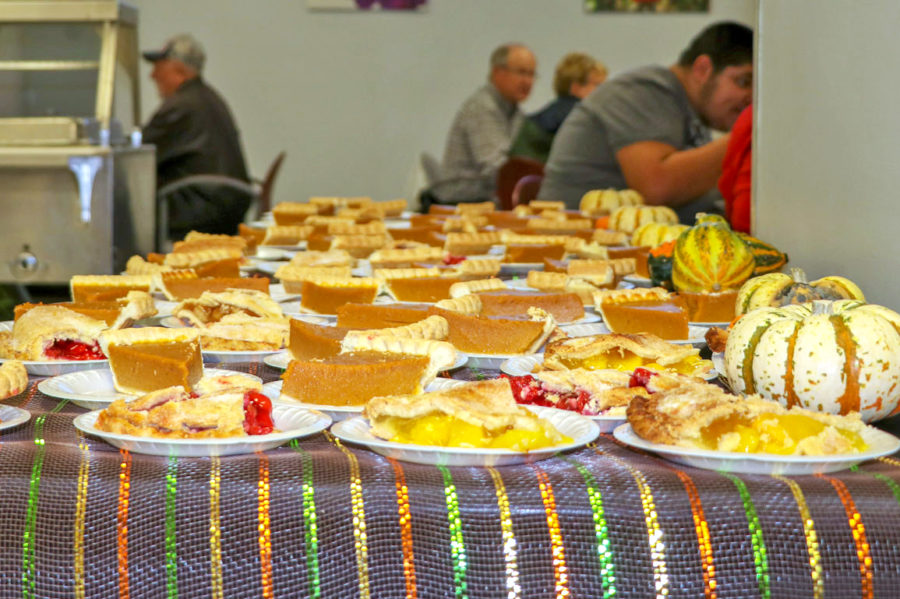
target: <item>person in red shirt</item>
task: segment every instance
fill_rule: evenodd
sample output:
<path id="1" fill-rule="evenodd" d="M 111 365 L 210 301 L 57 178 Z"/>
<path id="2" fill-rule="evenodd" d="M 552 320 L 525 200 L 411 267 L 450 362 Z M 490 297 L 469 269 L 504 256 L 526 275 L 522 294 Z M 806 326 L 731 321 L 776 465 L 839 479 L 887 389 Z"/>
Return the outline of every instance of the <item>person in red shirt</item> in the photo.
<path id="1" fill-rule="evenodd" d="M 733 230 L 750 233 L 751 164 L 752 118 L 752 105 L 744 109 L 734 124 L 723 161 L 722 174 L 717 185 L 725 201 L 725 212 Z"/>

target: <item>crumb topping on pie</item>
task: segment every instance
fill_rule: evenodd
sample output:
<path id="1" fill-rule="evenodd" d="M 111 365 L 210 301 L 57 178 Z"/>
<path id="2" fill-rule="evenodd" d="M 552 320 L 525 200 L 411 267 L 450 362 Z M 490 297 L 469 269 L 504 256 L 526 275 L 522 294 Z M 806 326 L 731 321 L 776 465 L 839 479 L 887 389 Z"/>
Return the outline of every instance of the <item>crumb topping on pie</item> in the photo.
<path id="1" fill-rule="evenodd" d="M 703 375 L 712 369 L 712 362 L 699 358 L 699 350 L 689 345 L 676 345 L 650 334 L 613 334 L 607 334 L 563 339 L 549 343 L 545 349 L 543 368 L 550 370 L 562 370 L 579 367 L 594 369 L 611 368 L 629 371 L 639 367 L 651 367 L 655 365 L 661 368 L 674 369 L 684 374 L 695 375 Z"/>
<path id="2" fill-rule="evenodd" d="M 242 314 L 255 319 L 268 319 L 282 322 L 284 316 L 281 306 L 268 295 L 260 291 L 245 289 L 237 290 L 233 289 L 220 292 L 205 292 L 198 298 L 182 300 L 173 310 L 174 315 L 194 326 L 203 327 L 220 321 L 229 315 Z"/>
<path id="3" fill-rule="evenodd" d="M 28 376 L 24 365 L 20 361 L 14 360 L 10 360 L 0 365 L 0 399 L 4 399 L 11 397 L 20 393 L 26 389 L 28 382 Z"/>

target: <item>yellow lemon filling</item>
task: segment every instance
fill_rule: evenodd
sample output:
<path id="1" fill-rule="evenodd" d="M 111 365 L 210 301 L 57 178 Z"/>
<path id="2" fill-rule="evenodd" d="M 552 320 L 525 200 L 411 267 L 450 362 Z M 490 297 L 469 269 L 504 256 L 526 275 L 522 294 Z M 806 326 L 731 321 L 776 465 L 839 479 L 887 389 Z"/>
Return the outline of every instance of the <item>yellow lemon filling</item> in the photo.
<path id="1" fill-rule="evenodd" d="M 543 419 L 535 417 L 533 421 L 535 426 L 532 430 L 518 429 L 489 430 L 442 413 L 434 413 L 413 419 L 391 418 L 390 426 L 396 433 L 390 440 L 394 442 L 413 444 L 454 447 L 509 449 L 519 451 L 528 451 L 570 442 L 571 438 L 562 434 L 550 423 Z"/>
<path id="2" fill-rule="evenodd" d="M 750 419 L 738 416 L 732 416 L 714 421 L 701 431 L 701 441 L 705 449 L 749 453 L 766 453 L 786 455 L 799 454 L 814 455 L 818 454 L 855 453 L 867 450 L 868 446 L 859 434 L 848 429 L 831 426 L 804 414 L 774 414 L 768 413 Z M 836 431 L 837 435 L 827 433 Z"/>
<path id="3" fill-rule="evenodd" d="M 614 369 L 622 371 L 631 371 L 640 367 L 669 372 L 674 372 L 690 376 L 702 376 L 708 371 L 708 364 L 698 356 L 691 356 L 670 365 L 662 366 L 649 359 L 643 358 L 627 350 L 616 351 L 600 354 L 581 360 L 564 360 L 564 365 L 569 368 L 583 368 L 591 370 L 608 369 Z"/>

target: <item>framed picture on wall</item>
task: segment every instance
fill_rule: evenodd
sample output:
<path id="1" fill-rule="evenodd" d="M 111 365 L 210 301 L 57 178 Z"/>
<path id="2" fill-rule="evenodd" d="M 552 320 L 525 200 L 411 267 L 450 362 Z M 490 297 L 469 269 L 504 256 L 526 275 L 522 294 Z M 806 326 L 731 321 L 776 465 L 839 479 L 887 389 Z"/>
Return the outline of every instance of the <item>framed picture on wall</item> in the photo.
<path id="1" fill-rule="evenodd" d="M 307 5 L 310 10 L 353 11 L 387 10 L 394 11 L 412 11 L 419 10 L 427 4 L 427 0 L 307 0 Z"/>
<path id="2" fill-rule="evenodd" d="M 698 12 L 708 12 L 710 0 L 583 0 L 585 12 L 621 12 L 638 13 L 642 12 L 655 13 Z"/>

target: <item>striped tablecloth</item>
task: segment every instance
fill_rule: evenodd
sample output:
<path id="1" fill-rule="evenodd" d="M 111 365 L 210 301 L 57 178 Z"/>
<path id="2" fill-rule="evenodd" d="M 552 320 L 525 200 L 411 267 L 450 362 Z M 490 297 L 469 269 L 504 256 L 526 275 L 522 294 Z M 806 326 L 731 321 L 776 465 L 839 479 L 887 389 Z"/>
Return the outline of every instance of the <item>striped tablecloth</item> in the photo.
<path id="1" fill-rule="evenodd" d="M 100 440 L 81 436 L 70 423 L 83 409 L 42 395 L 33 380 L 26 392 L 4 402 L 33 412 L 30 423 L 0 434 L 0 597 L 487 597 L 841 597 L 900 597 L 900 460 L 886 457 L 837 474 L 795 477 L 738 475 L 686 468 L 627 448 L 605 435 L 589 447 L 532 464 L 495 468 L 453 468 L 396 462 L 322 433 L 263 454 L 213 458 L 165 458 L 121 452 Z M 239 366 L 272 381 L 279 372 L 257 364 Z"/>

